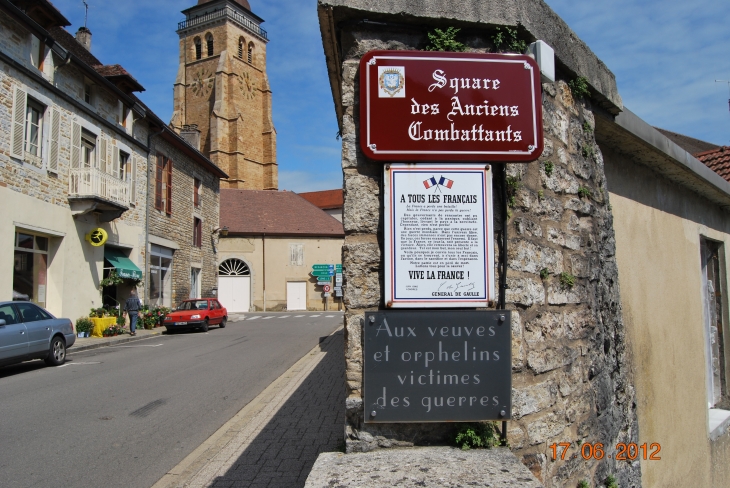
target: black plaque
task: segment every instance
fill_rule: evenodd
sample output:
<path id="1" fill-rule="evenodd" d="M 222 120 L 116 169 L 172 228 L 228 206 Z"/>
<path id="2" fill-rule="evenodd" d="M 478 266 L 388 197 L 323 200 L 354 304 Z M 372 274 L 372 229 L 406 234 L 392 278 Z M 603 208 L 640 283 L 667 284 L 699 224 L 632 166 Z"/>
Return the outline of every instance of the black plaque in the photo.
<path id="1" fill-rule="evenodd" d="M 509 311 L 393 311 L 366 312 L 364 328 L 364 396 L 365 422 L 427 422 L 505 420 L 511 417 L 511 316 Z"/>

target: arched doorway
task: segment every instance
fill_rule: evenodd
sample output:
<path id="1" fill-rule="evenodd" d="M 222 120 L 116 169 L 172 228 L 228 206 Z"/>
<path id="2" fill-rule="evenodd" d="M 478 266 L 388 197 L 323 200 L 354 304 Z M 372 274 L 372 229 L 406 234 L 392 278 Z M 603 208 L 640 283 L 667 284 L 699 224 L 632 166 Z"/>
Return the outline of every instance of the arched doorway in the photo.
<path id="1" fill-rule="evenodd" d="M 249 266 L 243 260 L 234 258 L 223 261 L 219 266 L 218 275 L 218 297 L 221 304 L 226 307 L 229 313 L 236 313 L 247 312 L 250 310 L 251 288 L 251 275 Z"/>

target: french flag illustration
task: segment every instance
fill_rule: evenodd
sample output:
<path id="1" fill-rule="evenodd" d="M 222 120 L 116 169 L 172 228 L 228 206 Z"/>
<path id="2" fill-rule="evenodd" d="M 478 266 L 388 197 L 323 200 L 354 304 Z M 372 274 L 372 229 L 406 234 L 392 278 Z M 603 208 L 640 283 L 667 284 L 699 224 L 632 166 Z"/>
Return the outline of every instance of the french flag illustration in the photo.
<path id="1" fill-rule="evenodd" d="M 438 184 L 447 188 L 451 189 L 454 182 L 451 180 L 442 176 L 441 176 Z"/>
<path id="2" fill-rule="evenodd" d="M 431 178 L 424 180 L 423 183 L 426 189 L 428 189 L 438 184 L 435 178 L 436 177 L 431 177 Z"/>

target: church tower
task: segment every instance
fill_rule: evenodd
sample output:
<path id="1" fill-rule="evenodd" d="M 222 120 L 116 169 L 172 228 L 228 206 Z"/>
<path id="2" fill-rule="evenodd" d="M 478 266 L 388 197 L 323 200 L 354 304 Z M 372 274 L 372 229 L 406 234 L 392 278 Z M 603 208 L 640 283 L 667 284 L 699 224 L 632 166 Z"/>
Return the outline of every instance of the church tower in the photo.
<path id="1" fill-rule="evenodd" d="M 174 109 L 171 125 L 193 145 L 229 175 L 229 179 L 221 181 L 221 187 L 263 190 L 276 190 L 278 186 L 278 167 L 276 161 L 276 134 L 272 119 L 271 93 L 266 72 L 266 58 L 267 32 L 260 27 L 263 20 L 252 12 L 248 0 L 198 0 L 197 5 L 183 11 L 187 19 L 179 23 L 177 32 L 180 38 L 180 64 L 174 88 Z"/>

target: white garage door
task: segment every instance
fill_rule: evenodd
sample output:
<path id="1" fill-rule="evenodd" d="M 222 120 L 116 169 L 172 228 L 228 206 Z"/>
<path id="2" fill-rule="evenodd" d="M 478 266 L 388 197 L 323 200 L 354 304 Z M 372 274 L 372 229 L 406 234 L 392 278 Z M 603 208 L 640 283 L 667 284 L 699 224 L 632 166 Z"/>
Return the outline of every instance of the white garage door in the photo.
<path id="1" fill-rule="evenodd" d="M 218 285 L 219 293 L 219 301 L 225 307 L 229 313 L 235 313 L 248 312 L 250 308 L 250 277 L 244 277 L 220 276 Z"/>
<path id="2" fill-rule="evenodd" d="M 287 282 L 287 311 L 303 310 L 307 310 L 306 301 L 306 282 Z"/>
<path id="3" fill-rule="evenodd" d="M 234 313 L 249 312 L 250 308 L 251 286 L 251 280 L 250 271 L 245 262 L 239 259 L 229 259 L 220 264 L 219 268 L 218 287 L 218 297 L 221 304 L 225 307 L 229 313 Z"/>

